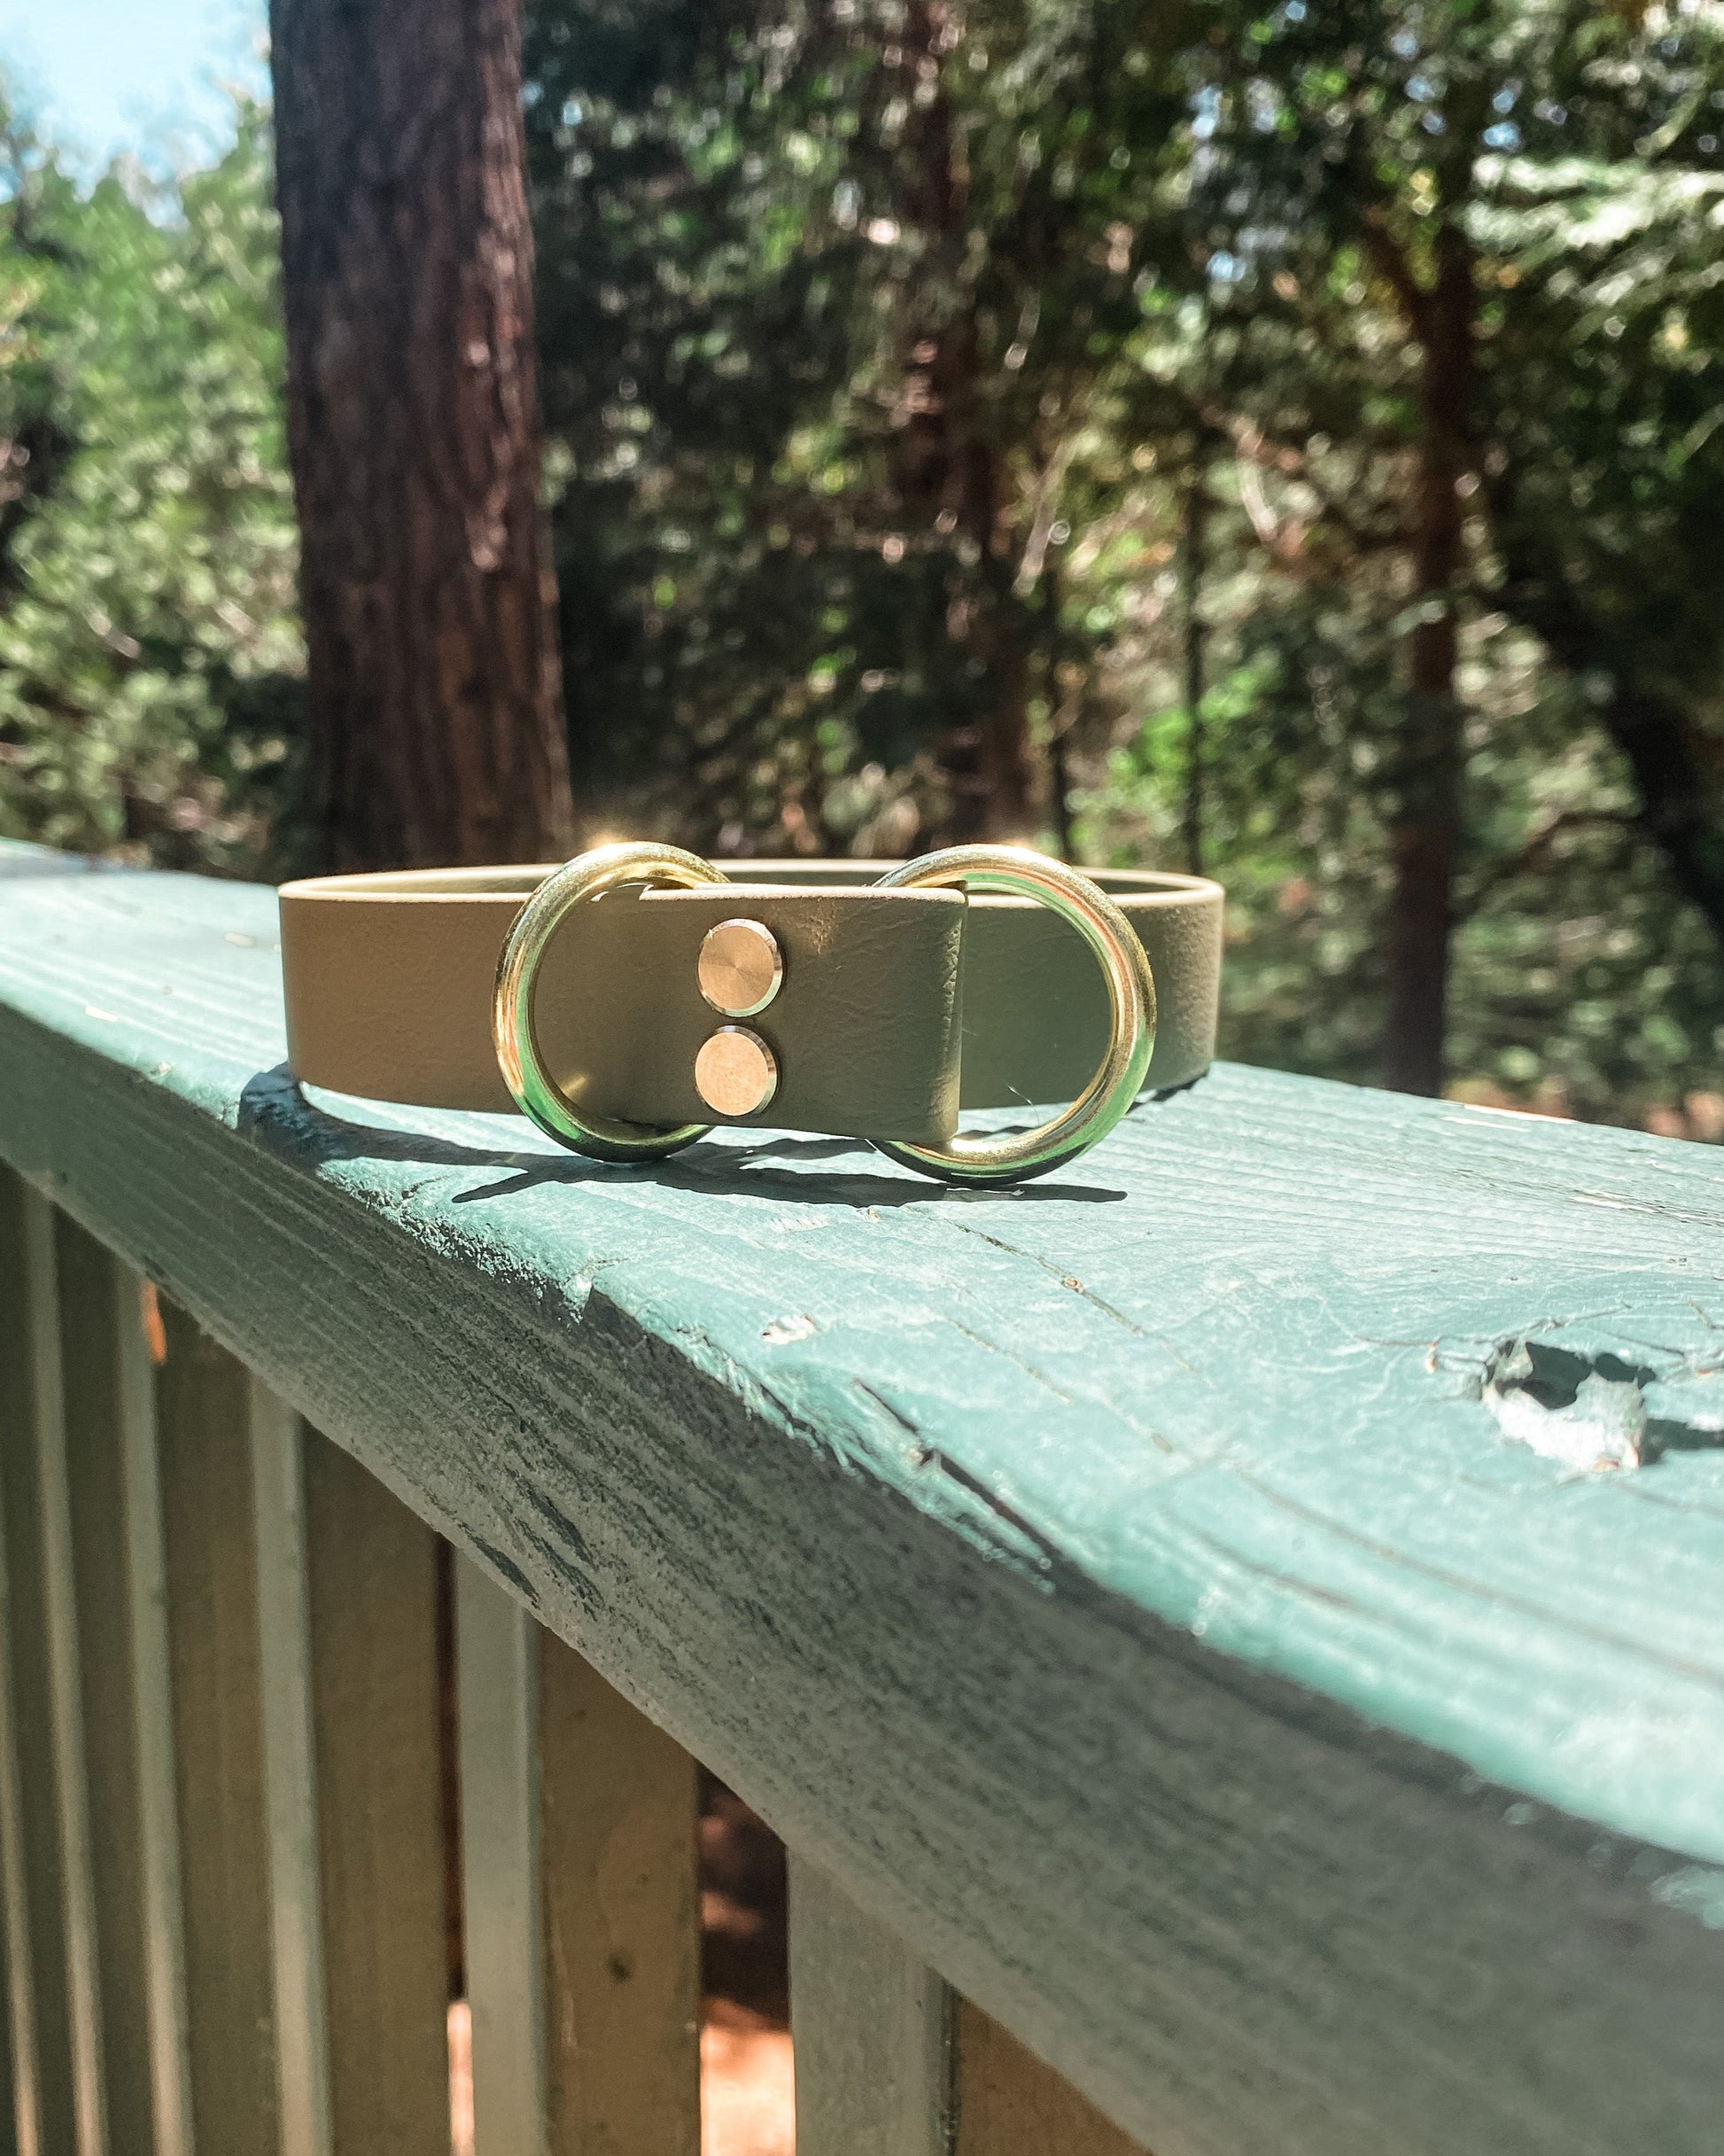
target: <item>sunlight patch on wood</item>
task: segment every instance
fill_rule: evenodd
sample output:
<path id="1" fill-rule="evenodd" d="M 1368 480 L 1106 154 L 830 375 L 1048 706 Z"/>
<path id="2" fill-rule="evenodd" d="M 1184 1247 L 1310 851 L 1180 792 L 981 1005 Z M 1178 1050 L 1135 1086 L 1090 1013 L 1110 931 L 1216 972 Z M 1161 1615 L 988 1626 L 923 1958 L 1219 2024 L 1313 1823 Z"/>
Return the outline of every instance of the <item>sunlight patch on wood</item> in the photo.
<path id="1" fill-rule="evenodd" d="M 795 2156 L 794 2059 L 790 2035 L 728 2000 L 709 1999 L 702 2035 L 703 2156 Z"/>

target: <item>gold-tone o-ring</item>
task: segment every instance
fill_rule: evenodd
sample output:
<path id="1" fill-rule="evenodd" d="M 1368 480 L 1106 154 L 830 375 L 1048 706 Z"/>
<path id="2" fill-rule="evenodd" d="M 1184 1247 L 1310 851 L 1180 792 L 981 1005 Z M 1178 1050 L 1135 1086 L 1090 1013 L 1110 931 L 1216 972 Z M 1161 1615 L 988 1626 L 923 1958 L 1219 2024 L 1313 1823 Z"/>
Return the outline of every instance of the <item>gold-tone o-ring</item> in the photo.
<path id="1" fill-rule="evenodd" d="M 599 847 L 573 859 L 546 878 L 524 905 L 503 946 L 493 995 L 492 1036 L 501 1073 L 518 1108 L 547 1132 L 577 1152 L 607 1161 L 639 1161 L 662 1157 L 695 1141 L 711 1126 L 700 1124 L 659 1127 L 586 1114 L 575 1107 L 548 1073 L 539 1050 L 532 1013 L 538 966 L 555 930 L 573 907 L 620 886 L 640 884 L 695 888 L 728 881 L 712 864 L 680 849 L 649 842 L 625 842 Z"/>
<path id="2" fill-rule="evenodd" d="M 1091 879 L 1064 865 L 1024 848 L 967 844 L 930 853 L 886 876 L 874 888 L 959 886 L 984 892 L 1030 898 L 1045 906 L 1078 931 L 1101 966 L 1110 1002 L 1110 1031 L 1107 1049 L 1094 1077 L 1076 1101 L 1061 1114 L 1024 1133 L 998 1139 L 959 1134 L 944 1148 L 876 1140 L 880 1150 L 920 1172 L 958 1182 L 991 1183 L 1029 1179 L 1084 1151 L 1114 1128 L 1141 1088 L 1153 1052 L 1156 1010 L 1154 984 L 1145 950 L 1123 913 Z"/>

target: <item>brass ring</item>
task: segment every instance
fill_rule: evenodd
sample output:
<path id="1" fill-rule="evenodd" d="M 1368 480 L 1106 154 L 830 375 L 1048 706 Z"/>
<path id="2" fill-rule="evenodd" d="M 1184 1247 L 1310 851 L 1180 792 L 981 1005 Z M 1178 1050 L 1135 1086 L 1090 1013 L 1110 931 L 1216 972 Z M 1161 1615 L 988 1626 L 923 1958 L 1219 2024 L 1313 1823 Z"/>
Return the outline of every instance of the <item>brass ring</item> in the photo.
<path id="1" fill-rule="evenodd" d="M 665 1156 L 705 1135 L 711 1125 L 656 1126 L 583 1114 L 573 1105 L 543 1065 L 532 1021 L 532 999 L 539 964 L 554 933 L 573 907 L 620 886 L 639 883 L 693 889 L 729 880 L 710 863 L 681 849 L 648 842 L 625 842 L 602 846 L 574 858 L 545 879 L 523 906 L 503 946 L 493 993 L 492 1033 L 499 1066 L 517 1107 L 545 1132 L 572 1149 L 603 1161 L 640 1161 Z"/>
<path id="2" fill-rule="evenodd" d="M 1117 1125 L 1143 1085 L 1153 1047 L 1156 1008 L 1153 975 L 1143 946 L 1122 910 L 1091 880 L 1068 867 L 1024 848 L 967 844 L 931 853 L 887 875 L 874 888 L 960 886 L 994 893 L 1028 897 L 1044 904 L 1079 932 L 1101 965 L 1107 989 L 1111 1018 L 1108 1045 L 1093 1078 L 1069 1109 L 1025 1133 L 1001 1139 L 959 1135 L 942 1148 L 889 1140 L 874 1141 L 881 1152 L 922 1172 L 956 1182 L 991 1183 L 1026 1179 L 1043 1173 L 1092 1146 Z"/>

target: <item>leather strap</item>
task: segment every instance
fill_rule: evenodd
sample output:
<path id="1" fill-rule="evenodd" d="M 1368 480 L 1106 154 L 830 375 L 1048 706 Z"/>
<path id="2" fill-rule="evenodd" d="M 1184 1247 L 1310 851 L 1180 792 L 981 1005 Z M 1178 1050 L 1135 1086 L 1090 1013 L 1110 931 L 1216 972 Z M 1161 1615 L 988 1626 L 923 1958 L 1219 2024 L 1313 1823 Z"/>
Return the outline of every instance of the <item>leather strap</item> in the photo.
<path id="1" fill-rule="evenodd" d="M 781 1128 L 939 1144 L 952 1135 L 959 1109 L 1068 1101 L 1089 1082 L 1107 1043 L 1108 1015 L 1102 977 L 1073 930 L 1033 902 L 944 891 L 871 889 L 890 862 L 725 862 L 727 883 L 693 890 L 617 891 L 574 910 L 547 947 L 538 977 L 533 1020 L 542 1055 L 569 1096 L 598 1113 L 653 1124 L 721 1121 L 701 1101 L 692 1077 L 696 1051 L 722 1020 L 700 996 L 695 969 L 703 938 L 721 921 L 743 916 L 769 927 L 784 953 L 784 986 L 768 1008 L 745 1023 L 766 1040 L 779 1062 L 779 1093 L 757 1121 Z M 501 946 L 522 902 L 548 867 L 333 876 L 286 884 L 279 893 L 290 1066 L 299 1081 L 339 1092 L 438 1108 L 512 1109 L 489 1033 L 492 990 Z M 1140 872 L 1099 873 L 1094 878 L 1122 907 L 1145 945 L 1157 984 L 1158 1026 L 1148 1086 L 1170 1088 L 1200 1076 L 1213 1056 L 1220 969 L 1223 891 L 1205 879 Z"/>

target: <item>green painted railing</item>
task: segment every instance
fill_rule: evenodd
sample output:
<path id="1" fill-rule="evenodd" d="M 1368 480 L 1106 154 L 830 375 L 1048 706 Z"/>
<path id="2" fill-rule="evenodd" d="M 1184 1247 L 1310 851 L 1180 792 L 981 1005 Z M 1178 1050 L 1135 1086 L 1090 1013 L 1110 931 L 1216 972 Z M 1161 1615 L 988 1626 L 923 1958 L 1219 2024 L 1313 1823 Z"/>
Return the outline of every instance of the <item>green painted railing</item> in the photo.
<path id="1" fill-rule="evenodd" d="M 694 2152 L 691 1754 L 711 1763 L 790 1845 L 800 2156 L 1069 2156 L 1139 2143 L 1174 2156 L 1717 2156 L 1724 2122 L 1724 1153 L 1227 1067 L 1131 1118 L 1076 1170 L 1014 1194 L 943 1190 L 842 1141 L 718 1137 L 648 1172 L 583 1164 L 510 1121 L 304 1097 L 284 1072 L 272 894 L 249 886 L 105 871 L 19 851 L 0 860 L 0 1153 L 16 1172 L 0 1225 L 0 1484 L 7 1579 L 0 1849 L 21 2147 L 405 2152 L 446 2137 L 431 1527 L 458 1545 L 468 1933 L 479 2152 Z"/>

